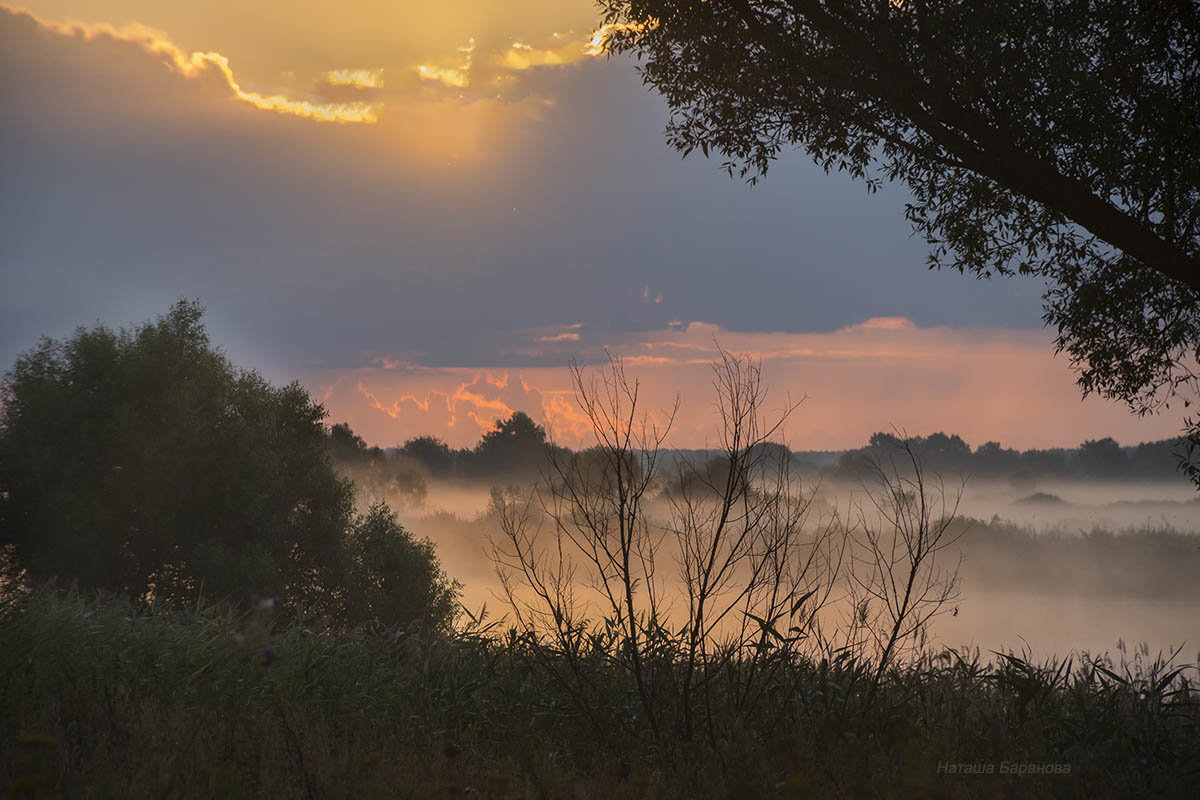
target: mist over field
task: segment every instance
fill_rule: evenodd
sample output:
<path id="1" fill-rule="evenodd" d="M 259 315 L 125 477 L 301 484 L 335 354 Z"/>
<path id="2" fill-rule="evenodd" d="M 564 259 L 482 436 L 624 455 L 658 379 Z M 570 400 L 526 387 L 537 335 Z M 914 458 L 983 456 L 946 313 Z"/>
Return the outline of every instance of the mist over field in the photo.
<path id="1" fill-rule="evenodd" d="M 1200 650 L 1200 518 L 1200 503 L 1187 480 L 1097 481 L 965 479 L 945 475 L 947 497 L 962 489 L 958 512 L 963 536 L 952 552 L 961 558 L 961 599 L 935 620 L 930 631 L 931 645 L 1020 652 L 1027 649 L 1039 657 L 1078 651 L 1117 654 L 1122 646 L 1131 654 L 1143 642 L 1152 653 L 1182 647 L 1181 658 L 1193 658 Z M 420 502 L 393 495 L 402 523 L 418 535 L 431 538 L 447 571 L 464 583 L 463 603 L 474 611 L 485 605 L 494 617 L 505 614 L 505 603 L 490 555 L 489 538 L 500 534 L 489 507 L 492 484 L 486 481 L 429 480 L 427 495 Z M 857 481 L 815 475 L 797 485 L 814 487 L 825 513 L 862 501 L 864 487 Z M 661 522 L 670 509 L 659 501 L 651 506 Z"/>

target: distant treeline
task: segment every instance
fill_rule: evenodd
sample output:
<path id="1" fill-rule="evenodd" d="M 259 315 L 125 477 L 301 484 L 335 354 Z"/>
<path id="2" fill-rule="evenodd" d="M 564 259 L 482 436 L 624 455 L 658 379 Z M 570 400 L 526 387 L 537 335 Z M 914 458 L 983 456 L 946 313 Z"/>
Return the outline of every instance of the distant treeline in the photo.
<path id="1" fill-rule="evenodd" d="M 329 446 L 335 461 L 362 485 L 410 493 L 415 499 L 425 493 L 425 477 L 465 480 L 524 479 L 536 477 L 548 464 L 548 454 L 570 452 L 549 442 L 546 431 L 523 412 L 517 410 L 507 419 L 497 420 L 495 429 L 484 434 L 474 448 L 454 449 L 433 435 L 417 436 L 394 448 L 370 447 L 344 423 L 332 426 Z M 910 437 L 907 441 L 926 469 L 950 475 L 1022 481 L 1049 478 L 1076 480 L 1168 480 L 1179 477 L 1177 453 L 1183 440 L 1168 439 L 1124 448 L 1111 438 L 1084 441 L 1078 448 L 1033 449 L 1020 452 L 992 441 L 973 448 L 958 435 L 938 432 L 924 437 Z M 897 455 L 904 440 L 897 435 L 879 432 L 871 436 L 865 447 L 844 451 L 791 451 L 781 445 L 772 445 L 773 453 L 790 457 L 793 470 L 801 474 L 822 474 L 833 477 L 857 478 L 869 470 L 872 459 L 887 461 Z M 717 451 L 675 449 L 663 452 L 664 464 L 670 468 L 683 461 L 702 466 L 721 456 Z"/>
<path id="2" fill-rule="evenodd" d="M 334 424 L 329 432 L 329 449 L 335 463 L 369 491 L 405 494 L 419 500 L 426 492 L 426 476 L 437 479 L 480 480 L 504 479 L 518 481 L 537 477 L 548 464 L 548 455 L 555 451 L 566 454 L 568 450 L 549 444 L 545 429 L 537 424 L 524 412 L 516 411 L 509 418 L 496 420 L 496 427 L 483 435 L 474 448 L 453 449 L 436 437 L 429 435 L 411 438 L 401 446 L 388 449 L 370 446 L 345 423 Z"/>
<path id="3" fill-rule="evenodd" d="M 1087 480 L 1161 480 L 1179 476 L 1177 452 L 1182 446 L 1182 439 L 1170 439 L 1140 444 L 1135 447 L 1122 447 L 1112 438 L 1085 441 L 1079 447 L 1021 451 L 1005 448 L 999 442 L 987 442 L 973 449 L 961 437 L 938 432 L 925 437 L 911 437 L 908 441 L 925 467 L 947 474 L 968 474 L 974 477 L 1025 480 L 1052 478 Z M 832 469 L 836 474 L 853 475 L 868 467 L 871 458 L 887 457 L 894 452 L 903 440 L 893 434 L 875 433 L 866 447 L 843 452 Z M 803 453 L 796 456 L 803 461 Z"/>

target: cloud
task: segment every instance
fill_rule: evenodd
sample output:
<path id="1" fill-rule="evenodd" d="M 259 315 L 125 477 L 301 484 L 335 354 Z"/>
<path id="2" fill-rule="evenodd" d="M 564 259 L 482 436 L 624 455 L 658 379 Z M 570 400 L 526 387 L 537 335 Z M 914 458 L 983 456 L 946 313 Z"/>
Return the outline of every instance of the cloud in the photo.
<path id="1" fill-rule="evenodd" d="M 524 410 L 540 424 L 553 426 L 561 420 L 571 424 L 575 410 L 568 408 L 565 387 L 537 388 L 526 382 L 521 375 L 506 371 L 443 369 L 390 365 L 386 368 L 364 368 L 351 371 L 325 373 L 315 379 L 325 383 L 311 387 L 322 399 L 335 421 L 347 420 L 356 431 L 369 431 L 374 440 L 396 445 L 417 435 L 434 434 L 459 447 L 474 445 L 483 433 L 494 429 L 496 421 L 507 418 L 516 410 Z"/>
<path id="2" fill-rule="evenodd" d="M 322 76 L 324 82 L 332 86 L 348 86 L 358 88 L 384 88 L 383 69 L 363 69 L 338 69 L 325 72 Z"/>
<path id="3" fill-rule="evenodd" d="M 567 32 L 571 38 L 585 38 L 596 25 L 598 14 L 591 0 L 510 0 L 502 4 L 489 0 L 445 0 L 432 4 L 397 3 L 392 0 L 344 0 L 338 3 L 296 3 L 289 0 L 256 0 L 251 13 L 240 0 L 208 0 L 201 4 L 138 0 L 22 0 L 36 15 L 48 19 L 137 20 L 172 34 L 174 40 L 193 50 L 216 50 L 228 56 L 246 82 L 255 85 L 273 82 L 285 70 L 295 73 L 304 85 L 325 71 L 357 67 L 382 68 L 394 77 L 420 63 L 440 63 L 471 36 L 490 52 L 508 47 L 515 40 L 535 45 L 551 39 L 554 32 Z"/>
<path id="4" fill-rule="evenodd" d="M 545 74 L 595 59 L 604 53 L 588 45 L 593 37 L 554 33 L 534 45 L 518 40 L 507 44 L 496 41 L 481 43 L 472 37 L 443 58 L 414 65 L 414 73 L 426 87 L 439 87 L 442 95 L 466 103 L 488 100 L 503 102 L 519 102 L 531 96 L 553 103 L 555 98 L 546 96 Z"/>
<path id="5" fill-rule="evenodd" d="M 232 97 L 260 109 L 298 116 L 324 122 L 372 123 L 377 120 L 377 107 L 368 103 L 323 103 L 276 93 L 268 94 L 243 89 L 235 77 L 228 58 L 217 52 L 186 52 L 168 38 L 167 34 L 138 23 L 129 23 L 119 27 L 108 23 L 58 22 L 39 19 L 28 13 L 0 7 L 0 12 L 25 19 L 18 21 L 27 25 L 31 22 L 43 31 L 86 42 L 101 40 L 127 43 L 140 48 L 160 62 L 165 68 L 188 79 L 204 82 L 219 81 Z"/>
<path id="6" fill-rule="evenodd" d="M 522 79 L 522 73 L 542 68 L 556 68 L 588 57 L 582 39 L 571 38 L 545 49 L 517 43 L 477 53 L 477 41 L 472 37 L 455 48 L 454 58 L 446 64 L 422 63 L 400 68 L 366 67 L 340 67 L 317 72 L 308 91 L 301 87 L 296 70 L 281 70 L 270 88 L 248 88 L 236 77 L 230 57 L 214 50 L 188 52 L 163 31 L 138 22 L 116 25 L 107 22 L 53 21 L 0 5 L 0 12 L 36 27 L 43 34 L 54 34 L 84 43 L 103 41 L 138 47 L 168 71 L 200 84 L 218 85 L 226 96 L 259 109 L 324 122 L 374 124 L 386 117 L 392 129 L 401 129 L 410 142 L 421 141 L 427 149 L 437 149 L 454 159 L 475 156 L 485 149 L 482 138 L 495 135 L 505 116 L 538 119 L 538 110 L 554 101 L 543 94 L 544 82 Z M 516 113 L 495 108 L 496 103 L 518 106 Z M 391 72 L 402 79 L 386 79 Z"/>
<path id="7" fill-rule="evenodd" d="M 639 382 L 644 410 L 660 414 L 682 400 L 669 446 L 702 447 L 717 441 L 711 366 L 717 345 L 760 362 L 768 388 L 767 413 L 779 413 L 788 403 L 804 399 L 785 427 L 785 438 L 794 449 L 840 449 L 861 446 L 872 432 L 901 428 L 917 436 L 939 431 L 958 433 L 974 445 L 995 439 L 1010 447 L 1075 446 L 1086 439 L 1111 435 L 1128 444 L 1175 435 L 1179 421 L 1168 417 L 1136 418 L 1117 405 L 1093 399 L 1084 401 L 1061 359 L 1055 359 L 1048 332 L 916 325 L 900 317 L 886 321 L 870 320 L 829 333 L 737 332 L 701 322 L 652 332 L 594 335 L 576 351 L 589 371 L 605 361 L 609 352 L 621 357 L 631 378 Z M 351 395 L 336 393 L 329 403 L 336 419 L 346 419 L 370 440 L 383 443 L 425 433 L 441 436 L 456 446 L 471 446 L 493 418 L 519 409 L 553 428 L 559 442 L 577 447 L 590 444 L 588 423 L 575 402 L 569 371 L 561 367 L 536 367 L 477 373 L 459 368 L 424 367 L 408 373 L 370 369 L 317 375 L 310 380 L 338 385 L 350 380 L 403 406 L 418 386 L 417 395 L 438 400 L 406 405 L 404 415 L 380 415 Z M 475 424 L 438 426 L 441 398 L 458 417 L 465 415 Z"/>

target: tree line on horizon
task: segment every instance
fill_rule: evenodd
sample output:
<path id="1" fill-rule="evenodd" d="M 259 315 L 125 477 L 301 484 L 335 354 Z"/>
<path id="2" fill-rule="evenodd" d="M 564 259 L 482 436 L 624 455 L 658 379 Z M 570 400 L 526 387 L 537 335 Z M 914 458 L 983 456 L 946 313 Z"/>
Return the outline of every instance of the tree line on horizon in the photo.
<path id="1" fill-rule="evenodd" d="M 944 473 L 969 475 L 973 477 L 1010 479 L 1017 482 L 1042 478 L 1085 480 L 1159 480 L 1182 479 L 1177 453 L 1185 441 L 1182 437 L 1142 443 L 1134 447 L 1123 447 L 1111 437 L 1085 441 L 1077 448 L 1060 448 L 1019 450 L 1003 447 L 999 442 L 989 441 L 972 449 L 959 435 L 938 432 L 924 437 L 908 437 L 909 442 L 929 467 Z M 832 469 L 837 474 L 857 474 L 865 467 L 871 457 L 893 449 L 903 441 L 903 437 L 881 432 L 873 434 L 865 447 L 843 452 Z"/>
<path id="2" fill-rule="evenodd" d="M 515 410 L 508 418 L 497 419 L 493 429 L 484 433 L 475 447 L 455 449 L 432 434 L 413 437 L 400 446 L 387 449 L 369 445 L 344 422 L 330 425 L 327 435 L 328 450 L 335 464 L 367 492 L 399 497 L 412 502 L 420 502 L 427 493 L 427 479 L 490 480 L 501 476 L 514 481 L 536 479 L 552 454 L 567 454 L 568 449 L 550 443 L 546 430 L 524 412 Z"/>
<path id="3" fill-rule="evenodd" d="M 769 444 L 787 453 L 797 473 L 846 478 L 859 477 L 881 453 L 893 452 L 905 441 L 912 445 L 929 467 L 944 474 L 1020 482 L 1046 478 L 1077 480 L 1182 480 L 1176 454 L 1184 443 L 1182 436 L 1124 447 L 1111 437 L 1083 441 L 1078 447 L 1017 450 L 992 440 L 973 448 L 960 435 L 936 432 L 926 436 L 905 436 L 877 431 L 863 447 L 840 451 L 793 451 L 781 444 Z M 552 456 L 562 456 L 573 451 L 549 441 L 546 429 L 520 410 L 501 420 L 471 448 L 454 448 L 433 434 L 411 437 L 399 446 L 387 449 L 369 445 L 345 423 L 334 424 L 329 431 L 329 448 L 334 460 L 361 485 L 419 499 L 425 496 L 427 479 L 487 480 L 503 476 L 516 481 L 537 478 Z M 719 456 L 703 449 L 663 451 L 699 465 Z"/>

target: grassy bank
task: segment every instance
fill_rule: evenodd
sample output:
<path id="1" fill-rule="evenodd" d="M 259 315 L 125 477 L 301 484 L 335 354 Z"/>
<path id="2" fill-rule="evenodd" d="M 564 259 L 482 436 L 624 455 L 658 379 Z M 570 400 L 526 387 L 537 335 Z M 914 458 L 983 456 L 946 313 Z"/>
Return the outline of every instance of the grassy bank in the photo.
<path id="1" fill-rule="evenodd" d="M 709 684 L 706 720 L 717 736 L 657 737 L 642 723 L 636 695 L 603 653 L 594 653 L 577 667 L 607 704 L 583 714 L 565 684 L 553 679 L 563 668 L 520 637 L 495 629 L 426 639 L 384 629 L 336 636 L 272 618 L 264 608 L 239 617 L 207 607 L 168 612 L 41 590 L 0 617 L 0 774 L 12 797 L 603 797 L 619 793 L 623 797 L 1191 797 L 1200 776 L 1200 704 L 1195 668 L 1168 667 L 1140 654 L 1127 664 L 1077 657 L 1068 664 L 1033 665 L 1015 657 L 991 659 L 947 652 L 898 667 L 887 675 L 870 710 L 863 712 L 866 665 L 801 660 L 777 667 L 761 701 L 737 711 L 724 694 L 739 666 L 727 663 Z M 1010 764 L 1069 765 L 1070 773 L 1025 775 L 1001 773 Z M 957 774 L 942 763 L 993 766 L 993 774 Z"/>

